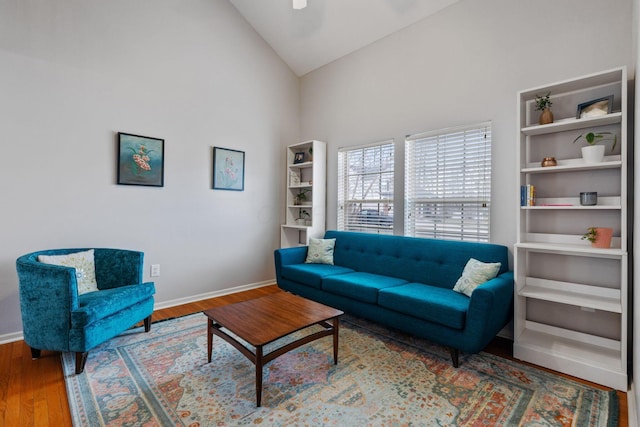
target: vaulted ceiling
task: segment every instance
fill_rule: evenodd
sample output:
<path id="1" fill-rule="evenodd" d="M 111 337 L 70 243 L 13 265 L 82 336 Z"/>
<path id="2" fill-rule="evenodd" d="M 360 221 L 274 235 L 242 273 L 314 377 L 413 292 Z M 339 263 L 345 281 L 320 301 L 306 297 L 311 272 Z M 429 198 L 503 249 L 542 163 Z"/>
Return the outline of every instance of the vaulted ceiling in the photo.
<path id="1" fill-rule="evenodd" d="M 229 0 L 252 26 L 290 67 L 299 76 L 303 75 L 429 16 L 460 0 L 309 0 L 306 8 L 294 11 L 291 0 Z"/>

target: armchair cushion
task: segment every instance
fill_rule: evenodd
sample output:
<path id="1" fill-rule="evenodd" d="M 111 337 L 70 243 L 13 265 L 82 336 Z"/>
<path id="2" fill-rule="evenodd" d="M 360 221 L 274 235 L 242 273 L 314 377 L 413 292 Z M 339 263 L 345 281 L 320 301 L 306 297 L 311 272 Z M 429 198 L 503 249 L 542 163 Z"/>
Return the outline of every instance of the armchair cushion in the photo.
<path id="1" fill-rule="evenodd" d="M 81 295 L 78 299 L 79 307 L 77 310 L 71 312 L 71 328 L 81 328 L 97 321 L 108 317 L 142 301 L 151 298 L 154 294 L 155 290 L 153 282 L 147 282 L 140 284 L 135 284 L 104 290 L 98 293 L 89 293 Z"/>
<path id="2" fill-rule="evenodd" d="M 74 268 L 77 282 L 78 292 L 79 296 L 86 293 L 94 292 L 99 290 L 97 284 L 95 274 L 94 249 L 62 255 L 38 255 L 38 262 Z"/>

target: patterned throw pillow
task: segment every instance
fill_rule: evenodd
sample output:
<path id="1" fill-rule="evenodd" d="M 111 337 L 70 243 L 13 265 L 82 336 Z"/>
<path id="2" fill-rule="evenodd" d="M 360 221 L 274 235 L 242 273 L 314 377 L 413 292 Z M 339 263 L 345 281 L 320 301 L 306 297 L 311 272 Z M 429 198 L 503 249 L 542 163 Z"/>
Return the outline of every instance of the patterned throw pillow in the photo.
<path id="1" fill-rule="evenodd" d="M 466 265 L 461 276 L 456 283 L 453 290 L 464 294 L 470 297 L 472 293 L 478 286 L 495 277 L 499 271 L 502 263 L 484 263 L 475 259 L 471 258 Z"/>
<path id="2" fill-rule="evenodd" d="M 333 265 L 333 255 L 336 239 L 322 239 L 310 238 L 307 256 L 305 263 L 329 264 Z"/>
<path id="3" fill-rule="evenodd" d="M 38 261 L 44 263 L 75 268 L 79 295 L 86 293 L 98 291 L 95 275 L 94 250 L 91 250 L 64 255 L 38 255 Z"/>

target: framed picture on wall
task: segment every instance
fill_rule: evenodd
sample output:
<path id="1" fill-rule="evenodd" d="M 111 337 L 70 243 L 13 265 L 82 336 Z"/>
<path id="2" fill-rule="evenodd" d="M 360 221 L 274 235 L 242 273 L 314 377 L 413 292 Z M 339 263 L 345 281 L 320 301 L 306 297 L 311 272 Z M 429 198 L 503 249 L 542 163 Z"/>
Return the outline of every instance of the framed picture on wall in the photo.
<path id="1" fill-rule="evenodd" d="M 245 152 L 231 149 L 217 147 L 213 147 L 213 189 L 239 191 L 244 191 L 244 186 Z"/>
<path id="2" fill-rule="evenodd" d="M 134 185 L 163 187 L 164 183 L 164 139 L 143 136 L 119 132 L 118 135 L 118 154 L 117 177 L 117 184 L 124 185 Z"/>

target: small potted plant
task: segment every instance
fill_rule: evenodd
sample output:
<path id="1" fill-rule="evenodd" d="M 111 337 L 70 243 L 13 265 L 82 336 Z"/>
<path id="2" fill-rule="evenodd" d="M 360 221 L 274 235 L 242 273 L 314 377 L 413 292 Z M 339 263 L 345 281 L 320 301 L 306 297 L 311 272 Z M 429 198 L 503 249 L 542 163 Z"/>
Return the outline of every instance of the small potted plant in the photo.
<path id="1" fill-rule="evenodd" d="M 582 154 L 583 158 L 586 163 L 597 163 L 603 161 L 605 150 L 605 145 L 600 145 L 597 143 L 602 142 L 613 141 L 611 152 L 615 149 L 617 142 L 617 135 L 611 132 L 599 132 L 601 133 L 588 132 L 588 133 L 580 135 L 574 139 L 573 144 L 580 140 L 584 140 L 588 145 L 582 148 Z"/>
<path id="2" fill-rule="evenodd" d="M 303 209 L 300 209 L 299 216 L 298 220 L 297 218 L 295 222 L 299 225 L 310 225 L 310 215 L 308 211 Z"/>
<path id="3" fill-rule="evenodd" d="M 535 97 L 536 110 L 542 111 L 539 118 L 539 124 L 541 125 L 553 123 L 554 119 L 553 114 L 550 109 L 552 105 L 552 101 L 550 99 L 550 92 L 543 96 L 537 95 Z"/>
<path id="4" fill-rule="evenodd" d="M 581 238 L 583 240 L 587 240 L 591 243 L 592 247 L 599 248 L 610 248 L 612 238 L 613 230 L 612 228 L 594 227 L 589 227 L 587 231 Z"/>
<path id="5" fill-rule="evenodd" d="M 307 199 L 307 194 L 312 190 L 308 189 L 301 189 L 297 195 L 295 197 L 294 204 L 297 205 L 301 205 L 305 204 Z"/>

